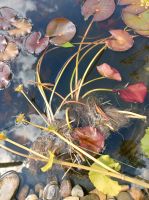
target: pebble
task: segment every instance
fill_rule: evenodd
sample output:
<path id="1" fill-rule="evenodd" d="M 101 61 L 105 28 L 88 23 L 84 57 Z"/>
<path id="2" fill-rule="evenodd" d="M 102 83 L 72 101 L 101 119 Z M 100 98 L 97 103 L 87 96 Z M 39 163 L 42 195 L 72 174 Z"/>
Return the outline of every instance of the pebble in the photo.
<path id="1" fill-rule="evenodd" d="M 81 198 L 79 199 L 81 200 L 100 200 L 98 196 L 99 195 L 94 194 L 90 194 L 85 196 Z"/>
<path id="2" fill-rule="evenodd" d="M 60 200 L 60 194 L 58 185 L 49 183 L 49 184 L 46 185 L 43 192 L 43 200 Z"/>
<path id="3" fill-rule="evenodd" d="M 79 200 L 79 197 L 70 196 L 63 199 L 64 200 Z"/>
<path id="4" fill-rule="evenodd" d="M 144 195 L 140 189 L 132 187 L 129 191 L 129 192 L 133 199 L 138 200 L 144 200 L 145 199 Z"/>
<path id="5" fill-rule="evenodd" d="M 66 197 L 70 196 L 71 194 L 72 186 L 70 180 L 64 180 L 61 182 L 60 189 L 60 193 L 61 197 L 65 198 Z"/>
<path id="6" fill-rule="evenodd" d="M 127 192 L 120 192 L 117 196 L 117 200 L 133 200 L 133 199 L 129 193 Z"/>
<path id="7" fill-rule="evenodd" d="M 30 196 L 29 194 L 25 200 L 38 200 L 38 197 L 34 194 L 30 194 Z"/>
<path id="8" fill-rule="evenodd" d="M 8 200 L 12 199 L 12 198 L 14 195 L 19 186 L 20 180 L 18 174 L 14 171 L 9 171 L 7 172 L 1 176 L 0 177 L 0 200 Z"/>
<path id="9" fill-rule="evenodd" d="M 39 197 L 40 198 L 44 197 L 43 196 L 44 185 L 41 183 L 39 183 L 35 185 L 35 192 Z"/>
<path id="10" fill-rule="evenodd" d="M 28 185 L 24 185 L 20 190 L 18 194 L 18 200 L 25 200 L 25 199 L 27 196 L 29 192 L 29 186 Z"/>
<path id="11" fill-rule="evenodd" d="M 84 195 L 84 193 L 82 187 L 79 185 L 77 185 L 73 187 L 71 193 L 72 196 L 79 197 L 83 197 Z"/>

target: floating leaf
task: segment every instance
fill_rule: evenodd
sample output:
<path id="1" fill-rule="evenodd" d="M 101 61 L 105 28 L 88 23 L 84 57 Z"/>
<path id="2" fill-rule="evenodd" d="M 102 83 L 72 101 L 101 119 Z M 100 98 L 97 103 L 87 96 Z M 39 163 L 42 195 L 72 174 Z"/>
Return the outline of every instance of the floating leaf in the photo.
<path id="1" fill-rule="evenodd" d="M 49 23 L 46 30 L 46 35 L 50 37 L 51 39 L 50 38 L 50 43 L 56 45 L 61 46 L 61 45 L 66 43 L 70 41 L 74 36 L 76 32 L 76 28 L 74 24 L 69 20 L 65 18 L 56 18 L 49 22 Z"/>
<path id="2" fill-rule="evenodd" d="M 137 6 L 137 9 L 139 9 L 139 7 L 142 7 L 146 9 L 149 7 L 149 0 L 119 0 L 118 3 L 120 5 L 130 5 L 134 6 L 132 5 Z"/>
<path id="3" fill-rule="evenodd" d="M 39 32 L 34 32 L 30 34 L 25 41 L 25 47 L 28 52 L 34 54 L 32 53 L 38 54 L 40 53 L 48 46 L 49 42 L 49 37 L 46 37 L 46 36 L 42 38 L 41 37 L 41 33 Z"/>
<path id="4" fill-rule="evenodd" d="M 121 99 L 127 102 L 131 102 L 138 103 L 136 102 L 141 103 L 143 103 L 147 94 L 147 88 L 143 82 L 138 82 L 140 83 L 132 84 L 123 89 L 119 90 L 113 90 L 114 92 L 118 92 L 119 96 L 120 94 Z"/>
<path id="5" fill-rule="evenodd" d="M 112 36 L 112 37 L 106 40 L 105 42 L 108 47 L 109 48 L 115 51 L 125 51 L 129 49 L 133 46 L 134 42 L 133 38 L 128 32 L 123 30 L 118 29 L 116 30 L 110 30 L 110 32 Z"/>
<path id="6" fill-rule="evenodd" d="M 73 129 L 75 130 L 74 131 L 72 137 L 79 142 L 80 146 L 81 146 L 88 149 L 96 152 L 100 152 L 103 149 L 104 145 L 105 138 L 101 132 L 101 131 L 96 128 L 89 126 L 86 127 Z"/>
<path id="7" fill-rule="evenodd" d="M 119 81 L 123 80 L 122 79 L 120 74 L 117 70 L 106 63 L 101 64 L 103 65 L 97 66 L 97 69 L 98 73 L 107 78 Z"/>
<path id="8" fill-rule="evenodd" d="M 7 63 L 1 62 L 0 63 L 0 90 L 2 90 L 8 87 L 9 84 L 12 78 L 12 73 L 10 69 L 9 65 L 5 64 Z"/>
<path id="9" fill-rule="evenodd" d="M 105 194 L 111 196 L 115 196 L 121 191 L 122 187 L 122 186 L 118 184 L 118 182 L 113 180 L 107 176 L 106 176 L 101 173 L 101 174 L 96 172 L 90 171 L 89 173 L 89 177 L 91 181 L 96 188 L 96 189 Z M 107 155 L 103 155 L 97 160 L 99 160 L 108 166 L 116 170 L 117 171 L 121 170 L 119 169 L 121 168 L 119 163 L 117 163 Z M 94 163 L 91 167 L 91 168 L 96 169 L 102 169 L 101 167 Z"/>
<path id="10" fill-rule="evenodd" d="M 82 14 L 84 17 L 86 21 L 90 16 L 94 15 L 93 20 L 96 21 L 102 21 L 108 19 L 114 12 L 115 8 L 115 4 L 114 0 L 91 0 L 93 1 L 89 0 L 86 0 L 81 9 Z"/>
<path id="11" fill-rule="evenodd" d="M 74 47 L 74 45 L 72 43 L 68 42 L 66 42 L 66 43 L 61 46 L 61 47 L 68 48 Z"/>
<path id="12" fill-rule="evenodd" d="M 50 150 L 49 152 L 50 156 L 49 160 L 47 164 L 40 169 L 42 170 L 40 171 L 45 172 L 52 168 L 53 163 L 54 159 L 54 155 Z"/>
<path id="13" fill-rule="evenodd" d="M 25 35 L 30 33 L 32 28 L 32 25 L 28 20 L 24 19 L 19 19 L 11 23 L 15 28 L 8 31 L 9 35 L 12 36 L 18 37 L 25 36 Z"/>
<path id="14" fill-rule="evenodd" d="M 149 127 L 148 127 L 145 132 L 145 134 L 143 138 L 141 140 L 141 148 L 144 154 L 149 158 Z"/>

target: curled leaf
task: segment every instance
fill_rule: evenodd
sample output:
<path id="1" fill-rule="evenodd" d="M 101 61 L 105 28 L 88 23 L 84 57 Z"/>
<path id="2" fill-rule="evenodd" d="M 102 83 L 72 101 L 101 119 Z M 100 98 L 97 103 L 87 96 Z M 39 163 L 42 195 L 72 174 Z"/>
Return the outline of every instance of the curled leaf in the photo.
<path id="1" fill-rule="evenodd" d="M 110 32 L 112 36 L 112 37 L 106 40 L 105 42 L 108 47 L 109 48 L 115 51 L 125 51 L 129 49 L 133 46 L 134 42 L 133 38 L 128 32 L 123 30 L 118 29 L 116 30 L 110 30 Z"/>
<path id="2" fill-rule="evenodd" d="M 91 171 L 89 173 L 89 177 L 91 181 L 96 188 L 96 189 L 105 194 L 111 196 L 117 196 L 117 194 L 121 191 L 122 187 L 118 182 L 113 180 L 107 176 L 106 176 L 101 173 L 99 173 Z M 103 155 L 97 160 L 99 160 L 108 166 L 116 170 L 117 171 L 119 171 L 121 167 L 119 163 L 117 163 L 107 155 Z M 96 169 L 102 169 L 101 167 L 94 163 L 91 167 L 91 168 Z"/>
<path id="3" fill-rule="evenodd" d="M 89 0 L 86 0 L 81 9 L 82 14 L 84 17 L 86 21 L 90 16 L 94 15 L 93 16 L 93 20 L 96 21 L 102 21 L 108 19 L 114 12 L 115 8 L 115 4 L 114 0 L 91 0 L 93 1 Z"/>
<path id="4" fill-rule="evenodd" d="M 25 41 L 25 47 L 28 52 L 34 54 L 32 53 L 38 54 L 40 53 L 48 46 L 49 42 L 49 38 L 45 36 L 46 37 L 41 38 L 41 33 L 39 32 L 34 32 L 30 34 Z"/>
<path id="5" fill-rule="evenodd" d="M 74 24 L 69 20 L 65 18 L 56 18 L 49 22 L 49 23 L 46 30 L 46 35 L 50 37 L 51 39 L 50 38 L 50 43 L 56 45 L 60 46 L 70 41 L 74 36 L 76 32 L 76 28 Z"/>
<path id="6" fill-rule="evenodd" d="M 149 158 L 149 126 L 145 131 L 145 135 L 144 136 L 141 140 L 141 148 L 144 154 Z"/>
<path id="7" fill-rule="evenodd" d="M 5 64 L 7 63 L 1 62 L 0 63 L 0 90 L 2 90 L 8 87 L 10 82 L 12 78 L 12 73 L 10 69 L 9 65 Z"/>
<path id="8" fill-rule="evenodd" d="M 24 19 L 18 19 L 11 23 L 12 27 L 13 26 L 15 27 L 7 32 L 10 34 L 8 35 L 18 37 L 25 36 L 25 35 L 30 33 L 32 28 L 32 25 L 28 20 Z"/>
<path id="9" fill-rule="evenodd" d="M 103 65 L 97 66 L 97 69 L 98 73 L 107 78 L 119 81 L 123 80 L 122 79 L 120 73 L 117 71 L 118 70 L 112 67 L 106 63 L 101 64 Z"/>
<path id="10" fill-rule="evenodd" d="M 80 146 L 96 152 L 99 152 L 103 149 L 104 145 L 105 138 L 101 132 L 96 128 L 89 126 L 81 128 L 76 128 L 73 133 L 72 137 L 79 142 Z"/>
<path id="11" fill-rule="evenodd" d="M 50 150 L 49 153 L 50 155 L 48 163 L 40 169 L 42 170 L 40 171 L 45 172 L 52 168 L 53 163 L 54 159 L 54 155 Z"/>
<path id="12" fill-rule="evenodd" d="M 147 88 L 143 82 L 141 82 L 134 84 L 130 85 L 123 89 L 119 90 L 114 90 L 114 92 L 118 92 L 118 93 L 122 100 L 126 101 L 127 102 L 142 103 L 143 103 L 147 94 Z"/>

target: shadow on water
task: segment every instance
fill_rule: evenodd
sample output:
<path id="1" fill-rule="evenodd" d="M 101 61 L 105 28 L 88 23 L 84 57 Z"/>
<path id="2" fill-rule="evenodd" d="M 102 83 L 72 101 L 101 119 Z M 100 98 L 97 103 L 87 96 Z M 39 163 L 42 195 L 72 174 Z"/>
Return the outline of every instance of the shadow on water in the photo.
<path id="1" fill-rule="evenodd" d="M 32 101 L 38 105 L 41 110 L 44 110 L 43 102 L 39 96 L 39 94 L 32 85 L 27 88 L 27 84 L 29 80 L 35 80 L 35 65 L 37 61 L 37 57 L 28 54 L 23 51 L 12 64 L 12 70 L 14 74 L 13 80 L 9 88 L 0 92 L 0 126 L 1 130 L 5 129 L 12 133 L 8 135 L 13 138 L 13 132 L 15 125 L 15 116 L 20 113 L 33 114 L 34 112 L 21 95 L 14 93 L 14 87 L 20 83 L 23 83 L 26 87 L 27 92 Z M 0 6 L 8 6 L 17 10 L 25 16 L 31 19 L 33 24 L 33 30 L 40 31 L 44 34 L 47 25 L 50 20 L 56 17 L 65 17 L 73 21 L 77 27 L 77 33 L 73 41 L 79 41 L 81 35 L 83 35 L 84 31 L 88 25 L 88 21 L 84 22 L 83 18 L 80 13 L 80 6 L 78 1 L 70 0 L 12 0 L 7 0 L 7 2 L 0 0 Z M 103 87 L 118 88 L 130 82 L 143 81 L 149 86 L 149 58 L 148 54 L 149 48 L 149 41 L 145 38 L 136 38 L 134 47 L 126 52 L 121 53 L 108 50 L 104 52 L 100 59 L 97 58 L 96 65 L 100 65 L 101 63 L 106 62 L 115 67 L 120 71 L 123 77 L 123 82 L 118 85 L 115 81 L 110 81 L 104 80 L 100 82 L 100 86 Z M 111 155 L 115 158 L 121 161 L 134 166 L 142 166 L 142 159 L 139 147 L 139 141 L 143 135 L 146 124 L 133 120 L 129 126 L 130 127 L 125 127 L 118 132 L 120 133 L 113 133 L 107 140 L 105 152 Z M 46 82 L 50 82 L 54 83 L 57 74 L 64 63 L 75 51 L 75 49 L 60 49 L 46 55 L 42 65 L 41 76 L 42 80 Z M 106 37 L 108 31 L 112 28 L 120 28 L 124 26 L 120 18 L 120 9 L 118 8 L 115 13 L 114 16 L 105 22 L 94 24 L 89 37 Z M 103 94 L 104 101 L 109 100 L 114 105 L 115 105 L 121 109 L 131 108 L 139 113 L 146 114 L 148 105 L 148 96 L 144 105 L 139 105 L 125 104 L 116 98 L 116 96 L 112 94 L 107 94 Z M 72 63 L 68 69 L 64 74 L 58 88 L 58 90 L 62 95 L 68 92 L 69 74 L 71 73 L 75 63 Z M 24 181 L 33 184 L 41 178 L 43 179 L 47 176 L 41 173 L 38 177 L 32 177 L 32 181 L 29 180 L 31 175 L 28 176 L 29 171 L 27 169 L 23 169 L 22 173 L 24 177 Z M 84 69 L 91 58 L 95 51 L 92 51 L 87 58 L 82 64 L 80 74 L 82 74 Z M 94 67 L 88 77 L 88 79 L 98 76 L 95 67 Z M 99 87 L 99 82 L 95 82 L 94 84 L 88 86 L 84 91 L 94 88 Z M 135 172 L 126 166 L 124 170 L 133 175 Z M 21 138 L 22 144 L 30 144 L 30 139 L 24 141 Z M 79 178 L 78 179 L 85 188 L 85 183 Z M 54 98 L 54 107 L 57 102 Z M 32 140 L 36 136 L 33 133 Z M 76 175 L 73 177 L 73 180 L 75 180 Z M 101 97 L 98 93 L 97 96 Z"/>

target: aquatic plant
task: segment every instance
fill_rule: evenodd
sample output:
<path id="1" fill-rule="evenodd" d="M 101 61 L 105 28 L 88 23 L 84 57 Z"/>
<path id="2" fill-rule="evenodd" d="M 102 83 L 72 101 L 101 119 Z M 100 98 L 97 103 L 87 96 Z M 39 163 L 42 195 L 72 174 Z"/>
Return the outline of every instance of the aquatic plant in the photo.
<path id="1" fill-rule="evenodd" d="M 108 177 L 113 177 L 143 186 L 149 188 L 149 184 L 142 180 L 126 176 L 117 171 L 114 162 L 112 167 L 110 163 L 104 162 L 102 158 L 98 159 L 94 157 L 95 153 L 99 153 L 103 150 L 106 138 L 108 137 L 109 133 L 117 130 L 128 123 L 129 119 L 134 118 L 143 120 L 147 117 L 127 110 L 121 110 L 114 107 L 102 106 L 100 101 L 98 100 L 89 101 L 86 97 L 95 92 L 105 92 L 118 93 L 121 98 L 126 102 L 143 103 L 147 94 L 147 88 L 144 83 L 139 83 L 131 84 L 123 89 L 103 88 L 94 88 L 82 94 L 82 88 L 91 83 L 106 78 L 121 81 L 121 74 L 114 68 L 105 63 L 97 67 L 97 71 L 102 76 L 86 81 L 86 79 L 97 58 L 100 58 L 101 54 L 108 48 L 114 51 L 125 51 L 131 48 L 134 43 L 134 36 L 126 30 L 121 30 L 119 29 L 110 31 L 110 36 L 90 42 L 86 41 L 87 36 L 94 22 L 104 20 L 110 17 L 113 13 L 115 9 L 115 2 L 112 0 L 97 1 L 97 0 L 92 1 L 87 0 L 82 6 L 82 15 L 87 19 L 93 15 L 93 17 L 86 30 L 79 44 L 71 43 L 70 41 L 74 36 L 76 32 L 76 28 L 72 21 L 65 18 L 58 18 L 51 20 L 47 26 L 45 37 L 44 35 L 41 39 L 41 32 L 36 32 L 30 33 L 32 27 L 30 22 L 26 19 L 15 19 L 16 14 L 12 14 L 13 22 L 10 20 L 11 27 L 7 26 L 7 32 L 10 36 L 21 37 L 25 35 L 24 47 L 29 53 L 36 54 L 43 52 L 38 61 L 36 68 L 36 82 L 33 82 L 37 87 L 44 101 L 46 113 L 42 113 L 29 98 L 26 93 L 23 85 L 20 85 L 14 90 L 22 94 L 39 115 L 45 124 L 42 126 L 34 123 L 26 119 L 24 114 L 22 112 L 16 119 L 17 123 L 29 124 L 44 131 L 49 134 L 57 137 L 67 144 L 68 148 L 73 152 L 74 156 L 68 154 L 72 162 L 67 162 L 57 158 L 55 152 L 50 151 L 48 152 L 49 156 L 41 154 L 43 152 L 37 152 L 31 148 L 28 148 L 8 138 L 8 136 L 3 133 L 0 134 L 0 138 L 1 140 L 12 144 L 28 152 L 28 154 L 23 154 L 8 147 L 0 143 L 0 147 L 5 149 L 11 152 L 29 159 L 40 161 L 46 164 L 40 169 L 44 172 L 50 169 L 54 163 L 64 166 L 82 169 L 89 171 L 90 177 L 92 172 L 94 172 L 93 177 L 97 175 L 104 179 L 103 183 L 103 189 L 105 193 L 113 195 L 114 194 L 105 189 L 105 180 L 114 185 L 113 181 Z M 40 72 L 42 66 L 42 62 L 45 56 L 58 48 L 65 48 L 77 46 L 78 45 L 77 51 L 65 62 L 57 76 L 54 84 L 52 83 L 42 83 Z M 70 90 L 66 96 L 63 96 L 57 92 L 57 87 L 65 71 L 75 59 L 75 65 L 72 73 L 70 76 Z M 86 67 L 82 77 L 79 72 L 81 63 L 91 51 L 91 50 L 98 46 L 98 49 L 93 56 Z M 87 161 L 83 166 L 83 162 L 78 164 L 74 163 L 74 157 L 78 156 L 82 161 L 89 160 L 94 162 L 93 166 L 87 166 Z M 60 103 L 55 111 L 52 107 L 54 95 L 60 98 Z M 65 115 L 61 123 L 57 120 L 56 116 L 63 108 Z M 6 42 L 1 42 L 1 48 L 4 52 L 7 48 L 7 39 L 3 35 L 1 40 Z M 45 90 L 50 91 L 50 98 L 47 97 Z M 114 195 L 118 193 L 121 187 L 116 183 L 119 189 L 115 191 Z M 143 18 L 147 17 L 146 13 L 143 12 Z M 53 44 L 57 47 L 48 47 Z M 96 185 L 95 181 L 93 180 L 94 184 Z"/>

